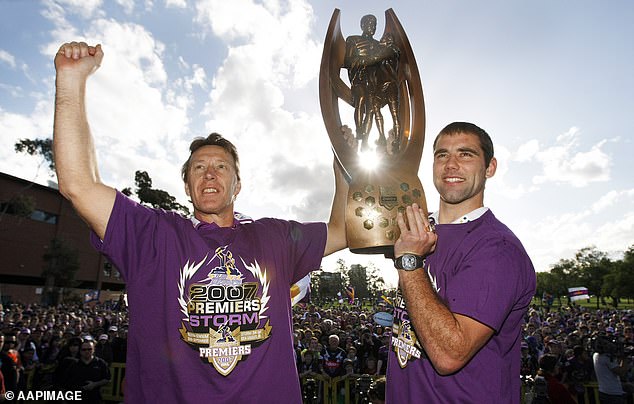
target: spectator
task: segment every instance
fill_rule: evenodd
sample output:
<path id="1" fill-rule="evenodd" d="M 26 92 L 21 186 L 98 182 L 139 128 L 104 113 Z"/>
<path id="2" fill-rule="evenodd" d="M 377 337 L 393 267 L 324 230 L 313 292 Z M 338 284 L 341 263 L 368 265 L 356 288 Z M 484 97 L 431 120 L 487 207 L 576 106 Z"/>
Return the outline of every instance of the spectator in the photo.
<path id="1" fill-rule="evenodd" d="M 95 356 L 100 358 L 104 360 L 109 366 L 113 363 L 113 351 L 111 343 L 109 342 L 109 338 L 107 334 L 101 334 L 98 339 L 97 345 L 95 347 Z"/>
<path id="2" fill-rule="evenodd" d="M 569 389 L 574 397 L 576 397 L 578 403 L 585 403 L 585 389 L 584 384 L 590 381 L 594 372 L 592 360 L 589 357 L 584 347 L 580 345 L 575 345 L 572 351 L 573 355 L 565 361 L 563 368 L 563 375 L 561 380 L 563 384 L 568 385 Z"/>
<path id="3" fill-rule="evenodd" d="M 82 390 L 82 401 L 92 404 L 102 403 L 101 391 L 101 387 L 109 383 L 111 377 L 108 365 L 101 359 L 94 356 L 94 341 L 85 341 L 81 344 L 79 359 L 72 362 L 66 372 L 65 384 L 72 390 Z"/>
<path id="4" fill-rule="evenodd" d="M 346 358 L 347 354 L 339 345 L 340 339 L 335 333 L 329 336 L 327 347 L 322 352 L 322 358 L 323 374 L 330 378 L 343 375 L 345 371 L 343 367 L 343 362 Z"/>
<path id="5" fill-rule="evenodd" d="M 62 347 L 58 356 L 58 364 L 53 376 L 53 385 L 62 390 L 67 390 L 70 386 L 67 385 L 67 378 L 68 370 L 73 363 L 78 360 L 82 341 L 80 337 L 72 337 L 64 347 Z"/>
<path id="6" fill-rule="evenodd" d="M 594 338 L 596 351 L 593 355 L 593 362 L 595 372 L 599 386 L 599 398 L 601 404 L 625 404 L 624 391 L 621 384 L 620 377 L 625 375 L 630 367 L 626 359 L 617 357 L 613 339 L 606 335 L 600 335 Z"/>
<path id="7" fill-rule="evenodd" d="M 548 398 L 552 404 L 576 404 L 576 400 L 572 396 L 566 388 L 554 375 L 558 372 L 557 368 L 559 367 L 556 356 L 549 354 L 544 354 L 539 360 L 539 368 L 538 375 L 543 376 L 547 383 Z"/>
<path id="8" fill-rule="evenodd" d="M 5 335 L 0 332 L 0 370 L 3 376 L 4 384 L 7 391 L 17 391 L 18 389 L 19 374 L 18 367 L 17 352 L 14 348 L 16 344 L 16 336 L 11 334 Z"/>
<path id="9" fill-rule="evenodd" d="M 0 362 L 1 366 L 0 368 L 3 375 L 5 386 L 8 391 L 17 391 L 19 386 L 20 370 L 21 366 L 19 362 L 19 356 L 15 347 L 18 343 L 15 334 L 0 335 Z"/>

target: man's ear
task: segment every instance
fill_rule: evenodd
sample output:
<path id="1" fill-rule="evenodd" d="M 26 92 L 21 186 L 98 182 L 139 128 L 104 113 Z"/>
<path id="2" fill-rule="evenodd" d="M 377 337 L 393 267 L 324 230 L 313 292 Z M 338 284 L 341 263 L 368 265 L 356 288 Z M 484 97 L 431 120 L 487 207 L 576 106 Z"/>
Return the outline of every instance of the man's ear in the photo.
<path id="1" fill-rule="evenodd" d="M 238 180 L 236 185 L 233 197 L 233 199 L 234 201 L 239 193 L 240 193 L 241 189 L 241 182 L 242 181 Z"/>
<path id="2" fill-rule="evenodd" d="M 488 167 L 487 168 L 485 174 L 487 179 L 488 178 L 493 177 L 495 173 L 497 168 L 497 161 L 495 157 L 493 157 L 490 162 Z"/>
<path id="3" fill-rule="evenodd" d="M 191 197 L 190 192 L 189 186 L 187 182 L 184 183 L 184 188 L 187 196 L 190 197 Z"/>

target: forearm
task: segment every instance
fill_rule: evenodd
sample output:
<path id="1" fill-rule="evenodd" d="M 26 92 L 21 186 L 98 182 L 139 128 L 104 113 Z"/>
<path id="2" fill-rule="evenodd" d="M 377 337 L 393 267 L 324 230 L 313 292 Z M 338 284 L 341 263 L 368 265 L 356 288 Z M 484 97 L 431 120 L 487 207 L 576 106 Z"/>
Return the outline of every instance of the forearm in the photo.
<path id="1" fill-rule="evenodd" d="M 84 80 L 69 77 L 65 78 L 57 76 L 56 83 L 55 114 L 54 125 L 53 148 L 60 191 L 63 195 L 72 201 L 74 195 L 82 193 L 86 189 L 100 182 L 98 174 L 93 142 L 86 116 L 85 99 L 85 88 L 86 84 Z"/>
<path id="2" fill-rule="evenodd" d="M 422 268 L 414 271 L 407 271 L 399 270 L 400 285 L 403 293 L 411 323 L 429 359 L 440 374 L 450 374 L 462 368 L 484 343 L 488 337 L 474 335 L 473 330 L 465 326 L 464 319 L 451 312 L 447 306 L 441 301 L 433 287 L 426 273 Z"/>

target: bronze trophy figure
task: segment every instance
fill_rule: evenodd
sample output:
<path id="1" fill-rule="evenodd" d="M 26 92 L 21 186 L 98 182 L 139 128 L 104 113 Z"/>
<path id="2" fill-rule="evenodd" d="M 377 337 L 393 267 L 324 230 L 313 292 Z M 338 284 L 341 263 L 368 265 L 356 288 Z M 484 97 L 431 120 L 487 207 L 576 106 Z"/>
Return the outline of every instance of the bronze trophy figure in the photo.
<path id="1" fill-rule="evenodd" d="M 399 233 L 396 221 L 397 212 L 404 211 L 406 206 L 416 203 L 426 211 L 426 202 L 421 182 L 417 175 L 424 142 L 425 116 L 422 87 L 413 52 L 403 29 L 392 8 L 385 11 L 386 25 L 380 41 L 374 38 L 377 22 L 375 15 L 367 15 L 361 18 L 361 35 L 352 35 L 344 39 L 340 26 L 340 11 L 335 8 L 327 31 L 320 69 L 320 101 L 323 119 L 336 157 L 350 185 L 347 203 L 346 226 L 349 249 L 355 253 L 381 253 L 389 256 Z M 353 107 L 354 131 L 342 122 L 339 109 L 339 99 Z M 382 111 L 386 106 L 392 119 L 392 127 L 386 138 Z M 378 134 L 376 142 L 370 142 L 372 127 L 375 122 Z M 375 171 L 363 167 L 367 157 L 376 165 Z M 341 78 L 341 68 L 348 70 L 349 87 Z"/>

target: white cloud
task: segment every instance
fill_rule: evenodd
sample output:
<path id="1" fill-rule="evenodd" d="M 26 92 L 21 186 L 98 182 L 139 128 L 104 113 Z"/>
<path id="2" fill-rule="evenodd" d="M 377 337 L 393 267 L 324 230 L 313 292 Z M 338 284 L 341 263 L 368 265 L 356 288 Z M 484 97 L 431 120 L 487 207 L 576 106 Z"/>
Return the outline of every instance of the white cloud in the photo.
<path id="1" fill-rule="evenodd" d="M 12 68 L 16 68 L 16 64 L 15 57 L 7 51 L 0 49 L 0 62 L 7 64 Z"/>
<path id="2" fill-rule="evenodd" d="M 187 6 L 187 4 L 186 0 L 165 0 L 165 4 L 166 8 L 171 8 L 169 7 L 178 8 L 186 8 Z"/>
<path id="3" fill-rule="evenodd" d="M 134 8 L 134 0 L 116 0 L 117 3 L 123 8 L 125 13 L 127 14 L 131 14 L 133 12 Z"/>
<path id="4" fill-rule="evenodd" d="M 539 150 L 539 142 L 535 139 L 533 139 L 519 146 L 517 151 L 514 156 L 514 160 L 520 162 L 527 162 L 533 159 L 533 158 Z"/>
<path id="5" fill-rule="evenodd" d="M 89 18 L 104 15 L 100 8 L 103 2 L 102 0 L 56 0 L 57 3 L 64 8 L 67 12 L 71 13 L 78 14 L 84 18 Z"/>
<path id="6" fill-rule="evenodd" d="M 213 76 L 212 87 L 203 114 L 208 117 L 206 125 L 209 131 L 217 131 L 235 142 L 240 152 L 244 178 L 249 178 L 250 183 L 243 183 L 242 201 L 252 199 L 251 206 L 274 206 L 293 215 L 305 217 L 318 211 L 324 215 L 313 219 L 327 219 L 332 187 L 332 160 L 323 161 L 323 156 L 330 156 L 329 143 L 319 111 L 294 112 L 284 93 L 305 85 L 317 77 L 321 52 L 319 44 L 311 37 L 312 9 L 305 3 L 298 1 L 276 3 L 272 2 L 258 3 L 243 0 L 238 2 L 201 1 L 196 4 L 197 21 L 207 33 L 215 35 L 227 44 L 227 56 Z M 297 187 L 292 190 L 282 185 L 290 177 L 300 178 Z M 314 192 L 315 182 L 326 184 L 324 189 Z M 310 96 L 318 99 L 316 85 Z"/>
<path id="7" fill-rule="evenodd" d="M 579 130 L 574 127 L 567 132 L 557 137 L 556 145 L 535 153 L 535 157 L 542 165 L 542 175 L 538 175 L 533 178 L 534 184 L 542 184 L 548 182 L 559 184 L 569 184 L 575 187 L 584 187 L 593 182 L 601 182 L 610 180 L 610 157 L 600 149 L 606 143 L 602 141 L 594 145 L 587 152 L 577 151 L 579 140 Z"/>
<path id="8" fill-rule="evenodd" d="M 513 229 L 525 246 L 534 263 L 537 270 L 547 270 L 561 258 L 570 258 L 581 248 L 592 245 L 603 251 L 612 252 L 624 251 L 634 243 L 634 188 L 620 191 L 611 191 L 604 195 L 594 202 L 586 206 L 580 205 L 582 201 L 570 206 L 574 210 L 558 215 L 548 214 L 548 207 L 543 208 L 544 213 L 539 221 L 531 220 L 523 220 L 515 224 Z M 558 257 L 555 261 L 552 257 Z"/>
<path id="9" fill-rule="evenodd" d="M 47 101 L 40 101 L 34 107 L 33 111 L 28 115 L 24 115 L 12 113 L 5 111 L 0 108 L 0 132 L 2 135 L 3 142 L 7 147 L 0 148 L 0 158 L 3 162 L 3 171 L 12 175 L 39 183 L 44 184 L 51 178 L 48 171 L 48 165 L 42 158 L 37 156 L 33 157 L 23 153 L 16 153 L 13 145 L 21 139 L 33 139 L 50 137 L 52 133 L 52 112 L 51 103 Z"/>

